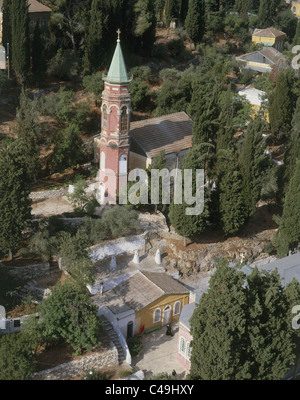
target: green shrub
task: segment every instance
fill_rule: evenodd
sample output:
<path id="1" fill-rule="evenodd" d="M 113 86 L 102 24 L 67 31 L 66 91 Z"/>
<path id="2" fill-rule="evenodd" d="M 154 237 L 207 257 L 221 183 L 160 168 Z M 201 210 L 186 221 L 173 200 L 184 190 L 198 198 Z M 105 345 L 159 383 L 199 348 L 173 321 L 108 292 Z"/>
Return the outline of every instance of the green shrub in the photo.
<path id="1" fill-rule="evenodd" d="M 99 372 L 95 370 L 90 370 L 83 376 L 82 380 L 108 380 L 110 379 L 110 375 L 108 374 L 104 374 Z"/>
<path id="2" fill-rule="evenodd" d="M 180 38 L 178 39 L 172 39 L 169 43 L 168 41 L 167 48 L 168 52 L 171 57 L 180 57 L 184 55 L 186 50 L 184 44 L 183 40 Z"/>
<path id="3" fill-rule="evenodd" d="M 142 80 L 146 81 L 150 79 L 151 75 L 151 71 L 150 67 L 146 66 L 138 66 L 131 68 L 131 69 L 129 74 L 133 76 L 135 78 L 139 78 Z"/>
<path id="4" fill-rule="evenodd" d="M 140 78 L 136 78 L 131 82 L 130 87 L 132 105 L 133 109 L 142 111 L 148 105 L 149 101 L 149 89 L 146 83 L 141 80 Z"/>
<path id="5" fill-rule="evenodd" d="M 30 337 L 24 332 L 9 334 L 0 337 L 0 380 L 25 380 L 29 378 L 34 371 L 34 362 L 35 358 L 34 349 L 34 344 Z"/>
<path id="6" fill-rule="evenodd" d="M 143 347 L 142 345 L 142 341 L 141 337 L 137 336 L 130 338 L 128 338 L 127 343 L 129 350 L 132 356 L 138 356 L 141 352 Z"/>
<path id="7" fill-rule="evenodd" d="M 57 79 L 74 80 L 78 76 L 79 62 L 78 58 L 74 54 L 71 50 L 63 50 L 60 48 L 57 53 L 49 62 L 47 71 L 48 75 L 53 76 L 59 78 Z"/>
<path id="8" fill-rule="evenodd" d="M 129 370 L 125 370 L 119 371 L 119 377 L 122 378 L 126 378 L 135 372 L 133 371 L 135 370 L 131 369 Z"/>

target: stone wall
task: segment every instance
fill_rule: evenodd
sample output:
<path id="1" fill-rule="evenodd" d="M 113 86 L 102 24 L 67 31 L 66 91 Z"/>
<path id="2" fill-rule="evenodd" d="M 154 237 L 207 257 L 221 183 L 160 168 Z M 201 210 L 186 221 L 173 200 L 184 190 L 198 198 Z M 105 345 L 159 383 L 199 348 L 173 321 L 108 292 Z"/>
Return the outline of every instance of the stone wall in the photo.
<path id="1" fill-rule="evenodd" d="M 43 200 L 57 198 L 61 197 L 67 194 L 68 190 L 64 188 L 59 189 L 55 190 L 41 191 L 33 192 L 30 194 L 30 198 L 34 201 L 35 200 Z"/>
<path id="2" fill-rule="evenodd" d="M 95 370 L 99 370 L 117 365 L 118 365 L 118 352 L 116 347 L 111 347 L 113 348 L 103 350 L 103 351 L 91 354 L 69 362 L 62 364 L 51 369 L 46 370 L 35 373 L 32 378 L 34 380 L 69 380 L 83 376 L 84 374 L 93 369 Z"/>

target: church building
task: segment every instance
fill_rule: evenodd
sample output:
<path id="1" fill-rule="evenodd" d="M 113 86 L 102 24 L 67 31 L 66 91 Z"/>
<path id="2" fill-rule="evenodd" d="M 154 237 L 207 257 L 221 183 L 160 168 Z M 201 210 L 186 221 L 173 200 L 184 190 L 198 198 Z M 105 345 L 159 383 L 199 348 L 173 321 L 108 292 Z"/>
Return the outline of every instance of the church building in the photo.
<path id="1" fill-rule="evenodd" d="M 120 43 L 120 33 L 118 29 L 118 37 L 117 44 L 110 67 L 107 74 L 104 78 L 104 90 L 102 94 L 101 117 L 101 134 L 95 138 L 95 156 L 100 166 L 99 174 L 101 203 L 112 203 L 122 188 L 127 185 L 127 178 L 129 171 L 139 168 L 146 169 L 161 152 L 165 152 L 167 169 L 180 168 L 184 155 L 192 145 L 192 119 L 184 112 L 180 112 L 146 120 L 131 122 L 131 104 L 130 83 L 132 79 L 128 75 Z"/>

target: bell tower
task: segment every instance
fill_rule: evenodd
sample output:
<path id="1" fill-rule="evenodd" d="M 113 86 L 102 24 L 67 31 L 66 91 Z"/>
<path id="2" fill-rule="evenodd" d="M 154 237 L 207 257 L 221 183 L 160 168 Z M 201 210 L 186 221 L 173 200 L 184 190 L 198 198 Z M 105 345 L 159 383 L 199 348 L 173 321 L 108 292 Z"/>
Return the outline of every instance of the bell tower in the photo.
<path id="1" fill-rule="evenodd" d="M 130 124 L 131 104 L 131 96 L 129 86 L 131 80 L 128 76 L 120 44 L 120 30 L 117 30 L 118 36 L 117 45 L 114 54 L 107 76 L 104 76 L 104 90 L 102 94 L 101 119 L 100 158 L 100 180 L 102 189 L 102 203 L 114 203 L 117 195 L 127 182 L 130 146 L 129 139 Z"/>

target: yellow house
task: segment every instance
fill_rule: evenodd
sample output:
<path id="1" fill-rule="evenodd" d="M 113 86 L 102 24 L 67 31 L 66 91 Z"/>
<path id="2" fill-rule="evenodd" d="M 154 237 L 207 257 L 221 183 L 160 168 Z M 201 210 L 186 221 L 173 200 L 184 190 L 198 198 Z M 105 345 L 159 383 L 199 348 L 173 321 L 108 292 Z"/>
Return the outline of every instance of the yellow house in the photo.
<path id="1" fill-rule="evenodd" d="M 187 288 L 167 274 L 156 272 L 138 271 L 135 274 L 102 295 L 98 295 L 94 296 L 94 302 L 99 309 L 99 315 L 104 314 L 117 325 L 122 334 L 126 338 L 131 337 L 178 321 L 183 306 L 189 304 L 189 300 L 190 292 Z M 101 309 L 105 308 L 105 312 Z"/>
<path id="2" fill-rule="evenodd" d="M 296 17 L 300 17 L 300 1 L 298 0 L 294 1 L 292 1 L 290 2 L 291 6 L 291 10 Z"/>
<path id="3" fill-rule="evenodd" d="M 244 97 L 246 101 L 250 104 L 252 109 L 252 113 L 251 117 L 253 118 L 256 115 L 263 105 L 263 101 L 265 100 L 266 93 L 260 90 L 253 88 L 246 88 L 244 89 L 239 91 L 238 94 L 243 97 Z M 264 109 L 264 117 L 267 122 L 269 122 L 269 114 L 267 109 Z"/>
<path id="4" fill-rule="evenodd" d="M 252 42 L 268 47 L 273 47 L 279 51 L 283 51 L 284 47 L 284 43 L 286 35 L 284 32 L 280 31 L 276 28 L 270 27 L 271 28 L 261 29 L 255 29 L 252 36 Z"/>

